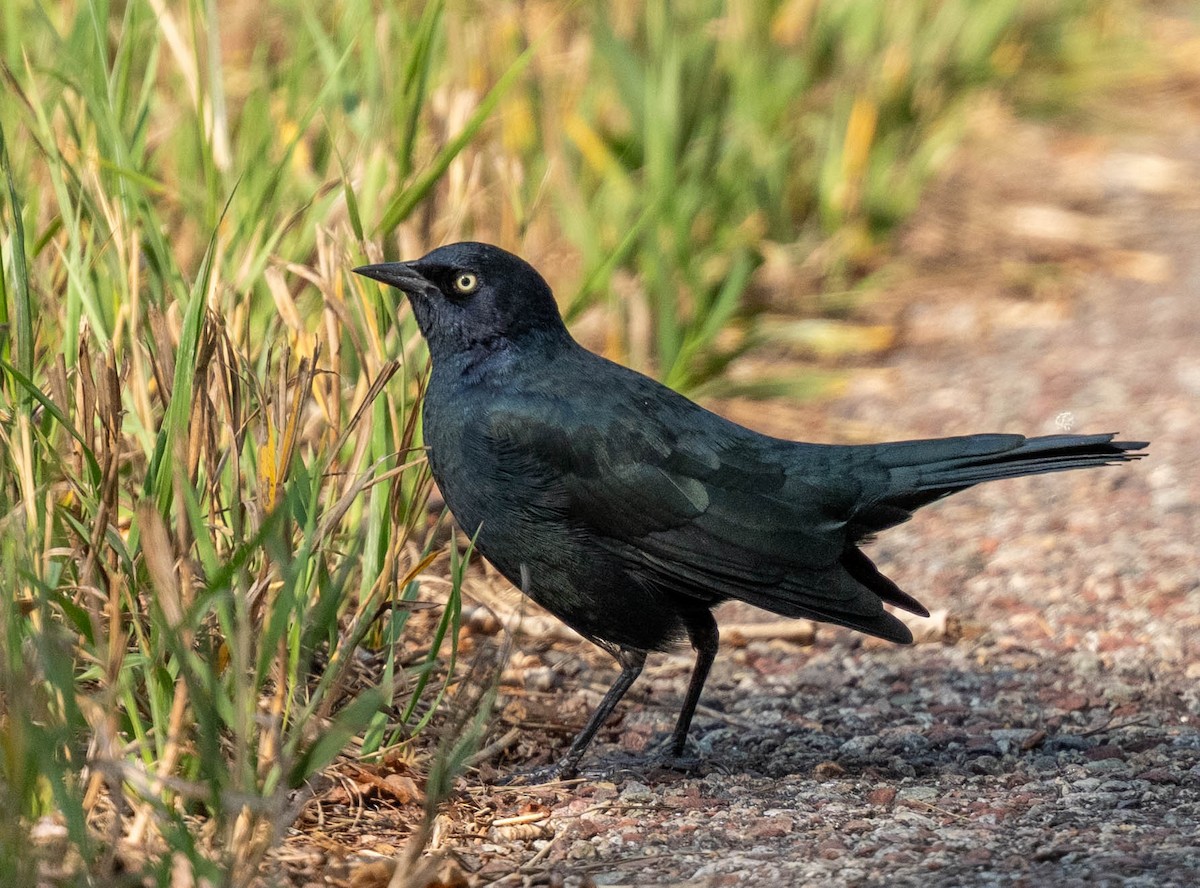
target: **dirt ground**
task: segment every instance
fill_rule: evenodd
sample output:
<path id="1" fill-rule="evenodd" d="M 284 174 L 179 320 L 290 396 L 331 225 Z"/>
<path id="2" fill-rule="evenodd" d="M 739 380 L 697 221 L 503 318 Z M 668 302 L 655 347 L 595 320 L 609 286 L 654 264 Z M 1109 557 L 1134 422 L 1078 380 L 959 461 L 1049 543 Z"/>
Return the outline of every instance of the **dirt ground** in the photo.
<path id="1" fill-rule="evenodd" d="M 490 754 L 461 781 L 431 836 L 444 885 L 1111 885 L 1184 886 L 1200 884 L 1200 200 L 1200 79 L 1180 78 L 1134 89 L 1073 124 L 1019 122 L 999 111 L 982 113 L 974 136 L 901 237 L 904 270 L 864 314 L 898 330 L 898 347 L 849 366 L 843 394 L 824 404 L 726 403 L 720 410 L 763 431 L 819 441 L 879 440 L 981 432 L 1108 432 L 1152 441 L 1149 458 L 1128 466 L 990 484 L 924 510 L 911 523 L 886 533 L 869 551 L 883 571 L 935 612 L 913 627 L 924 643 L 902 649 L 823 625 L 814 637 L 755 639 L 728 628 L 771 618 L 737 605 L 722 611 L 723 645 L 691 733 L 704 765 L 688 775 L 648 767 L 641 754 L 670 731 L 691 667 L 690 651 L 655 658 L 588 754 L 580 781 L 529 788 L 494 786 L 495 778 L 558 756 L 615 675 L 615 663 L 592 647 L 555 636 L 521 637 L 492 721 Z M 363 803 L 336 843 L 312 843 L 314 814 L 300 823 L 292 863 L 312 874 L 309 884 L 387 885 L 400 823 L 411 823 L 411 812 L 393 798 Z"/>

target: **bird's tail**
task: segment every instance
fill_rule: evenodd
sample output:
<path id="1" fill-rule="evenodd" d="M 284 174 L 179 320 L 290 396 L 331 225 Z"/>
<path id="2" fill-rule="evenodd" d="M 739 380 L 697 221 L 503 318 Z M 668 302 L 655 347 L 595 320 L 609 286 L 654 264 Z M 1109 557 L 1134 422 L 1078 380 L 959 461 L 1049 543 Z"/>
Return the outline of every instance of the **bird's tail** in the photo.
<path id="1" fill-rule="evenodd" d="M 1115 441 L 1115 434 L 1095 435 L 1059 435 L 1028 438 L 1018 435 L 980 435 L 890 444 L 881 456 L 892 471 L 893 493 L 884 499 L 892 505 L 913 508 L 986 481 L 1121 463 L 1142 458 L 1147 454 L 1135 452 L 1147 448 L 1148 442 Z"/>
<path id="2" fill-rule="evenodd" d="M 886 486 L 860 501 L 847 526 L 850 541 L 855 544 L 871 539 L 875 533 L 908 520 L 917 508 L 953 493 L 987 481 L 1126 462 L 1143 457 L 1147 442 L 1114 441 L 1115 435 L 1063 435 L 1028 438 L 1018 435 L 992 434 L 869 445 L 870 462 L 887 473 Z M 849 582 L 864 590 L 863 597 L 853 598 L 859 610 L 848 614 L 817 614 L 822 618 L 904 644 L 911 640 L 911 633 L 904 624 L 880 607 L 871 610 L 869 601 L 884 602 L 927 617 L 927 609 L 885 577 L 856 545 L 848 545 L 839 560 Z M 784 613 L 779 606 L 759 605 Z"/>

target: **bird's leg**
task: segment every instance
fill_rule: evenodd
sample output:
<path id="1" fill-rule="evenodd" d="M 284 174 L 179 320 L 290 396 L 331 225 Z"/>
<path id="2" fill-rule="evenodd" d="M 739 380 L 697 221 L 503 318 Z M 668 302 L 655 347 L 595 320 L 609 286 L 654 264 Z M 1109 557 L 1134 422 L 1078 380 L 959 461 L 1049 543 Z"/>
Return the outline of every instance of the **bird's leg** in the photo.
<path id="1" fill-rule="evenodd" d="M 689 638 L 696 653 L 696 659 L 685 698 L 673 735 L 670 749 L 673 756 L 679 759 L 683 755 L 690 726 L 708 675 L 718 650 L 719 634 L 716 621 L 708 609 L 701 609 L 687 615 L 685 619 Z"/>
<path id="2" fill-rule="evenodd" d="M 585 726 L 576 737 L 568 751 L 555 768 L 559 777 L 571 777 L 576 773 L 579 762 L 597 732 L 642 671 L 647 656 L 646 652 L 622 647 L 615 650 L 614 655 L 621 667 L 621 672 L 607 692 Z"/>

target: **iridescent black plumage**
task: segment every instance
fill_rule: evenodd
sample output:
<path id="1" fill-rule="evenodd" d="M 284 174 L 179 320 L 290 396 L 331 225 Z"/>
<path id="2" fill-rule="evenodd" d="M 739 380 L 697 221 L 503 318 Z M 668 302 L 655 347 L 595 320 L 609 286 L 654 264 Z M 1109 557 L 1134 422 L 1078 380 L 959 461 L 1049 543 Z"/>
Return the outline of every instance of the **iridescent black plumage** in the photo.
<path id="1" fill-rule="evenodd" d="M 884 602 L 924 616 L 925 608 L 877 571 L 857 543 L 910 517 L 919 506 L 985 481 L 1135 460 L 1144 443 L 1115 441 L 1113 435 L 1031 437 L 997 434 L 855 446 L 808 444 L 764 436 L 724 419 L 653 380 L 587 351 L 569 336 L 548 285 L 530 264 L 489 244 L 463 243 L 443 247 L 416 261 L 355 269 L 406 292 L 432 355 L 433 369 L 424 404 L 424 432 L 434 476 L 454 516 L 486 558 L 518 586 L 526 567 L 529 596 L 573 628 L 613 652 L 622 666 L 621 675 L 558 768 L 571 773 L 597 729 L 640 672 L 648 651 L 659 650 L 686 636 L 697 650 L 697 663 L 674 735 L 672 750 L 679 755 L 718 642 L 711 607 L 726 599 L 737 599 L 781 615 L 831 622 L 904 644 L 913 640 L 906 625 L 884 609 Z"/>

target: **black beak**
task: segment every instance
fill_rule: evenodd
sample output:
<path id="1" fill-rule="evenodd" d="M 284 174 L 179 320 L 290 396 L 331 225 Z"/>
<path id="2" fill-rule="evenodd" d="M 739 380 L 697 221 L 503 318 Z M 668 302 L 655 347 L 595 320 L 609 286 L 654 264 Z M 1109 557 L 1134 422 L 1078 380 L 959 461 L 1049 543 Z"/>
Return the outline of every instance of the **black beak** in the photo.
<path id="1" fill-rule="evenodd" d="M 354 273 L 359 274 L 396 288 L 410 294 L 418 294 L 423 293 L 434 286 L 431 282 L 412 267 L 410 263 L 382 263 L 380 264 L 361 266 L 353 269 Z"/>

